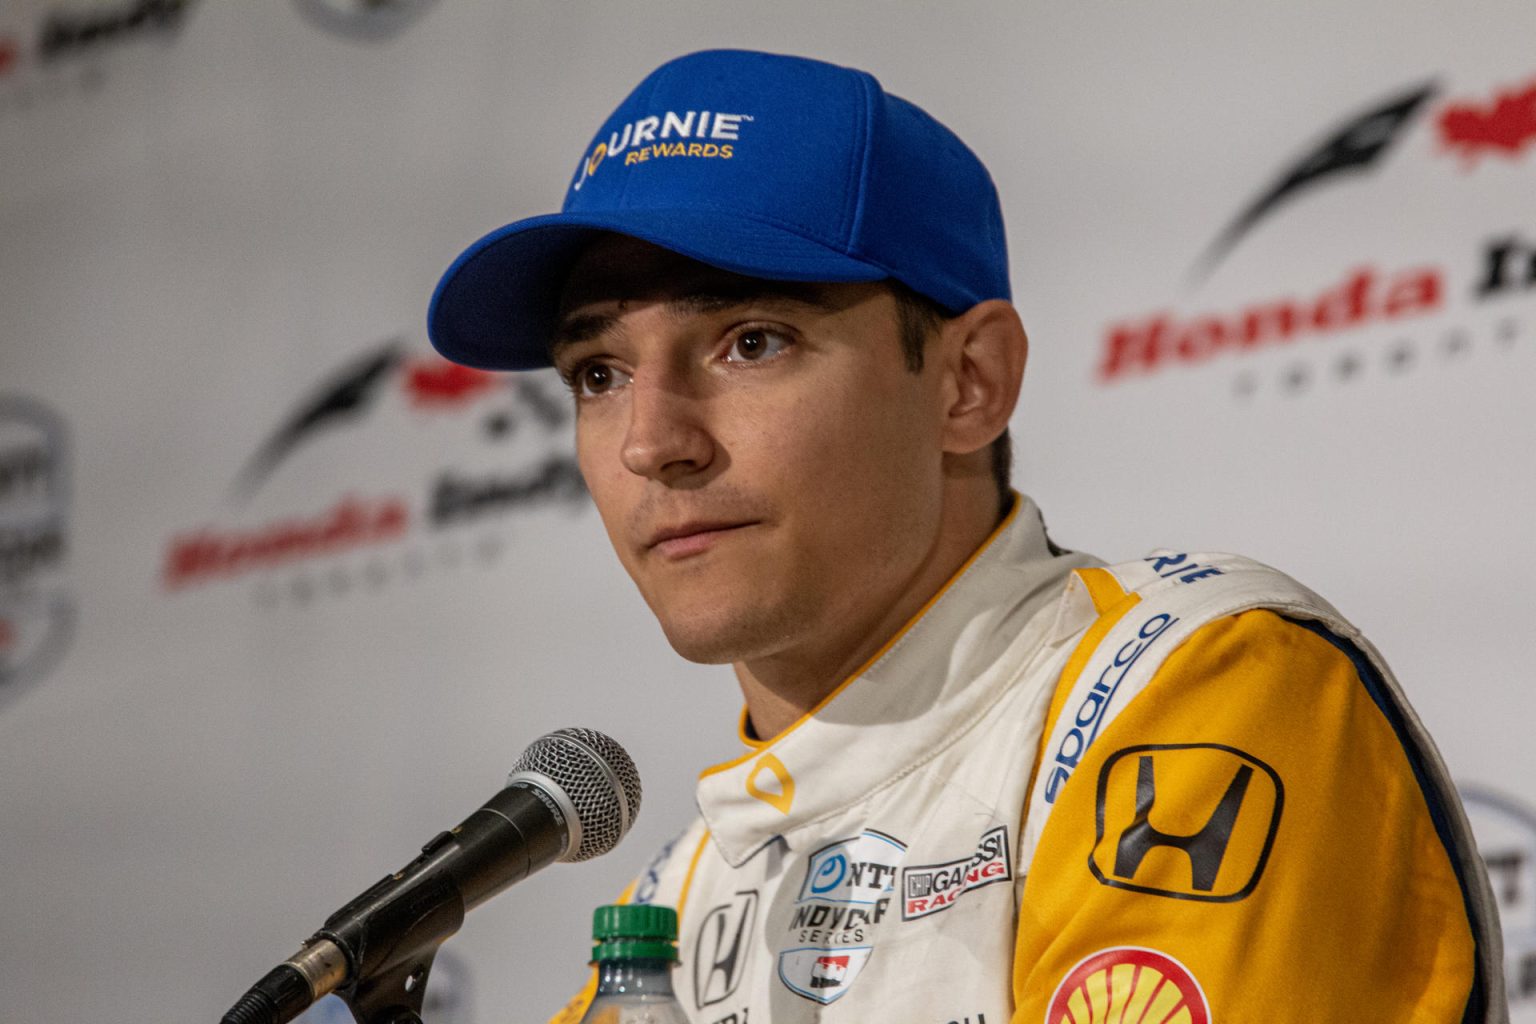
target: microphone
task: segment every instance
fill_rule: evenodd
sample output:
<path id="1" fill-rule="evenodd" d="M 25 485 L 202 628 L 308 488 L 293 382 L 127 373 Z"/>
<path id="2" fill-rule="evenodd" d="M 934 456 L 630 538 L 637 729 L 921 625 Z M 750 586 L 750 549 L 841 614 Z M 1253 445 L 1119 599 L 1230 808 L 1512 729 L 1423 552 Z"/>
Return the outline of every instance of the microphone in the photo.
<path id="1" fill-rule="evenodd" d="M 541 737 L 528 746 L 511 770 L 507 786 L 454 828 L 431 839 L 409 865 L 384 878 L 333 914 L 297 953 L 262 977 L 222 1019 L 222 1024 L 286 1024 L 331 991 L 342 995 L 359 1020 L 418 1020 L 426 976 L 439 943 L 457 931 L 466 912 L 553 861 L 578 862 L 610 851 L 628 831 L 640 807 L 641 783 L 630 757 L 616 741 L 594 729 L 564 728 Z"/>

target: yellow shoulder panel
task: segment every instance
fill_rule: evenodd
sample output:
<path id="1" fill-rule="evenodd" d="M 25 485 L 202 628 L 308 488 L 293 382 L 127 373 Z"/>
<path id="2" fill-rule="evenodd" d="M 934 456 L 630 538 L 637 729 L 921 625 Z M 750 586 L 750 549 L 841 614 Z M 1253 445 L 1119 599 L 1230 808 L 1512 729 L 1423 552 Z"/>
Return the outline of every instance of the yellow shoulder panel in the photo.
<path id="1" fill-rule="evenodd" d="M 1213 620 L 1168 657 L 1148 687 L 1104 730 L 1062 792 L 1029 867 L 1021 906 L 1014 967 L 1015 1021 L 1031 1024 L 1099 1024 L 1103 1022 L 1366 1021 L 1455 1024 L 1461 1020 L 1474 977 L 1474 944 L 1460 886 L 1404 749 L 1345 654 L 1318 634 L 1264 610 Z"/>
<path id="2" fill-rule="evenodd" d="M 1104 569 L 1089 568 L 1075 571 L 1087 590 L 1099 616 L 1087 630 L 1065 664 L 1049 705 L 1043 725 L 1041 746 L 1036 753 L 1026 794 L 1032 795 L 1043 758 L 1046 739 L 1052 736 L 1065 704 L 1092 654 L 1108 633 L 1130 609 L 1140 601 L 1139 595 L 1125 591 L 1111 573 Z M 1026 800 L 1025 817 L 1029 812 L 1028 800 Z"/>

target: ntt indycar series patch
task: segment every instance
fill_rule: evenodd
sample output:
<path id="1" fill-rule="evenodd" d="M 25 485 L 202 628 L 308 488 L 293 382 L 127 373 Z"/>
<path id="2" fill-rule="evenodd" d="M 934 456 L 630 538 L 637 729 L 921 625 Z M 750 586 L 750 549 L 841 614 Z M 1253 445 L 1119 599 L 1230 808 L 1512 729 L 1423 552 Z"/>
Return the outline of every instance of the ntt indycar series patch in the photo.
<path id="1" fill-rule="evenodd" d="M 828 845 L 811 855 L 789 929 L 794 939 L 807 944 L 781 951 L 777 971 L 785 986 L 801 996 L 820 1003 L 832 1003 L 850 989 L 870 954 L 873 932 L 890 907 L 895 878 L 906 851 L 906 845 L 894 837 L 868 829 L 860 835 Z"/>
<path id="2" fill-rule="evenodd" d="M 923 611 L 809 717 L 699 778 L 699 818 L 641 873 L 629 898 L 680 908 L 678 995 L 696 1024 L 914 1022 L 988 1024 L 1194 1024 L 1271 1020 L 1497 1022 L 1506 1019 L 1492 901 L 1465 819 L 1434 750 L 1373 647 L 1328 604 L 1283 574 L 1238 556 L 1168 551 L 1112 567 L 1050 546 L 1035 505 L 1020 497 L 1002 526 Z M 579 996 L 556 1021 L 578 1022 L 586 1002 Z"/>

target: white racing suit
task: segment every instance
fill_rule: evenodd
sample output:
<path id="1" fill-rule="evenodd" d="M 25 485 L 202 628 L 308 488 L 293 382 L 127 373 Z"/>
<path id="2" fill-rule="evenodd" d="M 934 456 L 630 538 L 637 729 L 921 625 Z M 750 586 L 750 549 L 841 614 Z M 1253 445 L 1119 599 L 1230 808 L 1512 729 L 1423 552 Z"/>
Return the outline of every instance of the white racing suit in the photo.
<path id="1" fill-rule="evenodd" d="M 1462 810 L 1436 751 L 1374 648 L 1327 603 L 1281 573 L 1237 556 L 1166 552 L 1115 567 L 1051 547 L 1033 503 L 1019 497 L 1012 514 L 935 598 L 869 662 L 791 729 L 700 776 L 697 821 L 657 856 L 624 898 L 675 905 L 680 915 L 678 997 L 696 1024 L 795 1024 L 809 1021 L 922 1024 L 1178 1024 L 1304 1022 L 1477 1024 L 1507 1020 L 1496 910 Z M 579 1021 L 592 985 L 554 1019 Z"/>

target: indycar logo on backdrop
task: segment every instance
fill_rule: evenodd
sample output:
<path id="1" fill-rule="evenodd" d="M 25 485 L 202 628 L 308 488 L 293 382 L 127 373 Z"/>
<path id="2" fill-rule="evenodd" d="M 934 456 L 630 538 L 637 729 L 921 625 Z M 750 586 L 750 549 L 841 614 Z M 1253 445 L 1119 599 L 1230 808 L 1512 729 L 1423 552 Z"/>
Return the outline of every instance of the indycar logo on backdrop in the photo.
<path id="1" fill-rule="evenodd" d="M 1226 305 L 1226 310 L 1183 314 L 1167 308 L 1144 316 L 1118 318 L 1107 327 L 1095 372 L 1100 384 L 1153 375 L 1175 367 L 1242 358 L 1304 340 L 1330 340 L 1377 326 L 1400 326 L 1430 319 L 1451 310 L 1453 299 L 1485 300 L 1536 291 L 1536 248 L 1519 232 L 1493 226 L 1461 254 L 1467 265 L 1459 271 L 1433 262 L 1390 265 L 1364 252 L 1316 276 L 1309 292 L 1263 295 Z M 1423 124 L 1434 133 L 1433 153 L 1458 158 L 1465 173 L 1460 182 L 1448 177 L 1446 190 L 1475 187 L 1469 176 L 1490 162 L 1506 164 L 1527 158 L 1536 147 L 1536 80 L 1493 86 L 1488 92 L 1445 98 L 1437 83 L 1421 83 L 1377 101 L 1336 123 L 1320 141 L 1303 150 L 1229 220 L 1195 261 L 1191 281 L 1202 284 L 1236 250 L 1257 244 L 1265 226 L 1283 211 L 1300 211 L 1313 195 L 1375 174 L 1388 165 Z M 1459 335 L 1446 341 L 1446 353 L 1464 352 L 1471 342 Z M 1518 325 L 1507 319 L 1496 339 L 1507 345 Z M 1340 360 L 1341 375 L 1358 370 L 1358 359 Z M 1508 179 L 1494 176 L 1483 187 L 1509 187 Z"/>
<path id="2" fill-rule="evenodd" d="M 0 705 L 49 672 L 59 660 L 73 635 L 76 614 L 74 596 L 64 580 L 70 497 L 69 454 L 64 421 L 48 407 L 30 399 L 0 396 Z"/>
<path id="3" fill-rule="evenodd" d="M 890 908 L 906 845 L 896 838 L 868 828 L 858 835 L 825 846 L 810 855 L 778 962 L 778 975 L 783 984 L 798 995 L 826 1005 L 841 997 L 854 982 L 869 957 L 875 931 Z"/>
<path id="4" fill-rule="evenodd" d="M 1498 907 L 1504 942 L 1506 988 L 1513 1008 L 1536 1007 L 1536 809 L 1508 795 L 1481 787 L 1463 786 L 1461 793 Z"/>
<path id="5" fill-rule="evenodd" d="M 31 27 L 8 25 L 0 19 L 0 110 L 7 106 L 23 108 L 82 89 L 100 88 L 104 73 L 97 58 L 118 47 L 139 42 L 170 41 L 179 35 L 196 0 L 131 0 L 106 4 L 82 1 L 49 6 Z"/>
<path id="6" fill-rule="evenodd" d="M 985 832 L 971 855 L 945 863 L 912 867 L 902 870 L 902 920 L 912 920 L 948 909 L 965 893 L 994 883 L 1008 881 L 1012 878 L 1008 837 L 1006 826 L 999 826 Z"/>
<path id="7" fill-rule="evenodd" d="M 1139 1024 L 1210 1024 L 1211 1016 L 1204 992 L 1192 973 L 1181 962 L 1157 950 L 1138 947 L 1115 947 L 1092 954 L 1069 970 L 1052 994 L 1044 1024 L 1094 1024 L 1111 1018 L 1103 1015 L 1106 1007 L 1121 1007 L 1124 1021 L 1136 1020 Z"/>
<path id="8" fill-rule="evenodd" d="M 437 0 L 294 0 L 298 9 L 312 24 L 340 36 L 371 41 L 381 41 L 395 37 L 417 21 L 435 4 Z"/>
<path id="9" fill-rule="evenodd" d="M 1265 763 L 1235 748 L 1213 744 L 1135 746 L 1114 752 L 1103 765 L 1098 782 L 1095 843 L 1088 868 L 1101 884 L 1141 893 L 1202 902 L 1235 902 L 1254 892 L 1274 845 L 1283 806 L 1283 786 L 1277 773 Z"/>
<path id="10" fill-rule="evenodd" d="M 448 534 L 460 527 L 488 524 L 517 511 L 542 506 L 585 507 L 587 495 L 571 448 L 569 403 L 549 374 L 495 374 L 409 353 L 400 341 L 389 341 L 355 358 L 326 377 L 269 429 L 234 476 L 230 504 L 240 510 L 234 521 L 177 531 L 167 545 L 161 576 L 165 588 L 175 590 L 358 551 L 369 551 Z M 447 455 L 398 456 L 390 450 L 408 442 L 418 454 L 429 450 L 424 438 Z M 482 469 L 464 468 L 478 456 Z"/>

